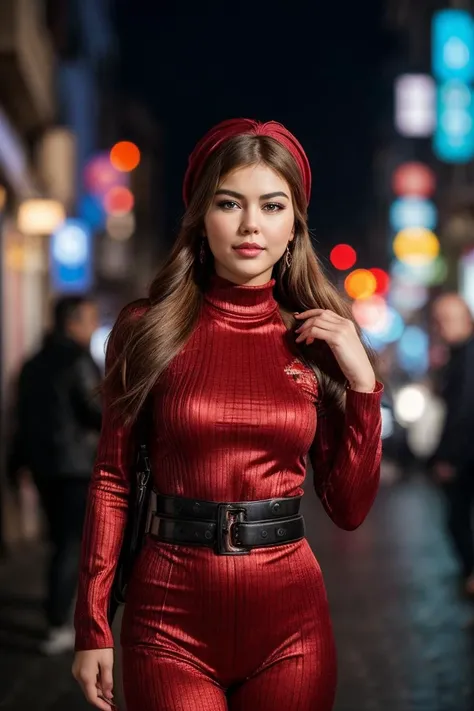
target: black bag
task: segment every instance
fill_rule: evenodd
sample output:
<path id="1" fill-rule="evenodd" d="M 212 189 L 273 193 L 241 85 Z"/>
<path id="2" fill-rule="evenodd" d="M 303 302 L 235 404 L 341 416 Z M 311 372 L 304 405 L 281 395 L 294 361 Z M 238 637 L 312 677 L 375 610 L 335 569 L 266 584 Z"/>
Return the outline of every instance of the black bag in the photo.
<path id="1" fill-rule="evenodd" d="M 143 545 L 147 529 L 148 515 L 152 490 L 152 478 L 147 444 L 141 443 L 138 448 L 136 463 L 131 480 L 127 522 L 110 596 L 108 614 L 108 621 L 111 626 L 119 606 L 125 602 L 126 590 L 134 565 Z M 142 438 L 145 433 L 145 427 L 140 427 L 139 432 Z M 140 419 L 142 425 L 145 418 L 144 414 Z"/>

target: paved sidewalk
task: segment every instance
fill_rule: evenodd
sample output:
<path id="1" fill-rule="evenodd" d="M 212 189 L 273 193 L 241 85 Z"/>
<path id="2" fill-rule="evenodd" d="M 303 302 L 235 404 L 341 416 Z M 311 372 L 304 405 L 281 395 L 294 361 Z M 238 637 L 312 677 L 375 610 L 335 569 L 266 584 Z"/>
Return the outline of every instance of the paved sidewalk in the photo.
<path id="1" fill-rule="evenodd" d="M 350 534 L 336 529 L 325 516 L 309 487 L 305 497 L 305 513 L 310 541 L 324 571 L 333 617 L 339 653 L 339 687 L 335 711 L 474 711 L 474 607 L 459 596 L 454 565 L 441 529 L 441 514 L 437 494 L 420 480 L 382 490 L 373 511 L 361 529 Z M 87 707 L 70 675 L 71 655 L 49 660 L 38 656 L 34 649 L 42 633 L 41 611 L 41 571 L 46 552 L 39 546 L 26 546 L 10 561 L 0 565 L 0 711 L 86 711 Z"/>

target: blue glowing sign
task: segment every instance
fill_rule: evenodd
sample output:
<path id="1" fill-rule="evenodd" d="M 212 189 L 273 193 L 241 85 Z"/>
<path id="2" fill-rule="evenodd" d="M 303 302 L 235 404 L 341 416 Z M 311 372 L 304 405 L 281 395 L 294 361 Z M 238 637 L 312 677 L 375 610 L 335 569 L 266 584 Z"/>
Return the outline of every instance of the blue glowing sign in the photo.
<path id="1" fill-rule="evenodd" d="M 393 230 L 398 232 L 408 227 L 423 227 L 433 231 L 437 222 L 437 211 L 435 206 L 431 201 L 415 197 L 404 197 L 396 200 L 392 203 L 390 210 L 390 223 Z"/>
<path id="2" fill-rule="evenodd" d="M 438 86 L 437 107 L 437 125 L 433 142 L 433 150 L 440 160 L 451 163 L 464 163 L 474 158 L 474 102 L 472 89 L 466 84 L 455 79 Z"/>
<path id="3" fill-rule="evenodd" d="M 106 215 L 104 208 L 101 201 L 98 197 L 88 193 L 84 193 L 79 201 L 78 208 L 78 216 L 84 221 L 93 229 L 103 229 L 105 225 Z"/>
<path id="4" fill-rule="evenodd" d="M 50 246 L 50 266 L 52 286 L 57 292 L 84 292 L 89 290 L 92 284 L 92 241 L 90 229 L 84 222 L 76 219 L 67 219 L 56 231 L 51 237 Z"/>
<path id="5" fill-rule="evenodd" d="M 470 82 L 474 80 L 474 22 L 470 13 L 462 10 L 444 10 L 434 14 L 432 26 L 432 67 L 435 78 L 441 82 L 457 79 L 464 82 Z"/>

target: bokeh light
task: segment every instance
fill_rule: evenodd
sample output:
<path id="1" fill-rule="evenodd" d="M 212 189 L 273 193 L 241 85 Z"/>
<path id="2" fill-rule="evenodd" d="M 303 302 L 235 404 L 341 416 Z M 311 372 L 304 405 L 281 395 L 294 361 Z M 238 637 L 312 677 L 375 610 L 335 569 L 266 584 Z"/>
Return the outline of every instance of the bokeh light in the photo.
<path id="1" fill-rule="evenodd" d="M 393 175 L 392 187 L 395 194 L 402 196 L 407 195 L 423 197 L 429 197 L 434 193 L 436 186 L 435 176 L 432 170 L 427 166 L 421 163 L 415 162 L 409 162 L 401 165 L 396 169 Z"/>
<path id="2" fill-rule="evenodd" d="M 350 273 L 345 279 L 344 286 L 347 293 L 352 299 L 366 299 L 373 295 L 377 286 L 376 278 L 369 270 L 363 269 L 357 269 Z"/>
<path id="3" fill-rule="evenodd" d="M 21 232 L 26 235 L 49 235 L 63 223 L 66 217 L 66 213 L 63 204 L 57 200 L 47 199 L 39 199 L 34 198 L 25 200 L 19 205 L 17 219 L 18 227 Z"/>
<path id="4" fill-rule="evenodd" d="M 383 295 L 387 293 L 389 289 L 390 285 L 390 276 L 386 271 L 379 268 L 372 268 L 368 270 L 375 277 L 376 281 L 376 285 L 375 294 Z"/>
<path id="5" fill-rule="evenodd" d="M 376 330 L 382 330 L 386 321 L 387 315 L 387 305 L 385 300 L 381 296 L 375 295 L 363 300 L 355 300 L 352 305 L 352 309 L 354 318 L 361 328 L 366 328 Z"/>
<path id="6" fill-rule="evenodd" d="M 114 239 L 120 241 L 125 241 L 131 237 L 135 230 L 135 218 L 134 213 L 130 212 L 123 215 L 108 215 L 106 223 L 106 229 L 109 236 Z"/>
<path id="7" fill-rule="evenodd" d="M 347 244 L 339 244 L 332 249 L 330 255 L 330 261 L 335 268 L 339 270 L 346 270 L 352 268 L 356 262 L 357 258 L 357 254 L 353 247 Z"/>
<path id="8" fill-rule="evenodd" d="M 400 280 L 393 284 L 388 298 L 389 304 L 397 310 L 404 313 L 409 313 L 421 308 L 427 303 L 429 296 L 427 288 L 422 284 L 410 281 L 406 281 Z"/>
<path id="9" fill-rule="evenodd" d="M 126 173 L 119 171 L 111 165 L 110 158 L 108 153 L 99 153 L 92 157 L 85 166 L 83 174 L 83 181 L 86 191 L 92 194 L 102 196 L 112 188 L 119 185 L 127 188 L 129 181 L 129 177 Z"/>
<path id="10" fill-rule="evenodd" d="M 431 201 L 417 197 L 409 196 L 399 198 L 393 202 L 390 208 L 390 222 L 392 229 L 397 232 L 408 227 L 423 227 L 432 230 L 436 227 L 438 217 L 436 207 Z"/>
<path id="11" fill-rule="evenodd" d="M 88 193 L 84 193 L 82 197 L 80 198 L 78 206 L 78 217 L 83 220 L 93 229 L 102 229 L 105 221 L 105 213 L 103 204 L 98 196 Z"/>
<path id="12" fill-rule="evenodd" d="M 364 332 L 371 338 L 385 344 L 393 343 L 398 340 L 399 340 L 403 333 L 405 326 L 402 316 L 395 309 L 388 305 L 387 307 L 384 318 L 379 322 L 369 327 L 364 328 Z"/>
<path id="13" fill-rule="evenodd" d="M 425 387 L 418 385 L 409 385 L 401 389 L 397 394 L 395 400 L 395 415 L 398 422 L 403 425 L 409 424 L 418 420 L 423 416 L 427 402 L 427 393 Z"/>
<path id="14" fill-rule="evenodd" d="M 140 164 L 140 152 L 137 146 L 133 142 L 127 141 L 120 141 L 114 145 L 110 152 L 110 162 L 115 169 L 122 172 L 129 172 L 135 169 Z"/>
<path id="15" fill-rule="evenodd" d="M 112 328 L 109 324 L 104 326 L 100 326 L 92 335 L 90 347 L 90 353 L 97 364 L 103 369 L 105 365 L 105 357 L 107 341 Z"/>
<path id="16" fill-rule="evenodd" d="M 399 363 L 404 370 L 414 376 L 419 376 L 423 375 L 427 372 L 429 365 L 429 339 L 427 333 L 420 326 L 411 325 L 407 326 L 397 345 L 397 355 Z"/>
<path id="17" fill-rule="evenodd" d="M 108 191 L 104 198 L 104 207 L 107 213 L 107 214 L 116 216 L 125 214 L 131 211 L 134 206 L 134 196 L 128 188 L 121 186 L 115 186 Z"/>
<path id="18" fill-rule="evenodd" d="M 397 234 L 393 243 L 393 250 L 396 256 L 400 261 L 416 265 L 422 265 L 431 262 L 438 256 L 440 248 L 439 240 L 433 232 L 425 228 L 415 227 L 404 229 Z"/>
<path id="19" fill-rule="evenodd" d="M 406 282 L 415 283 L 427 286 L 434 286 L 444 283 L 447 277 L 448 271 L 448 267 L 445 259 L 441 254 L 434 260 L 425 264 L 411 264 L 394 260 L 390 267 L 390 271 L 393 278 Z"/>

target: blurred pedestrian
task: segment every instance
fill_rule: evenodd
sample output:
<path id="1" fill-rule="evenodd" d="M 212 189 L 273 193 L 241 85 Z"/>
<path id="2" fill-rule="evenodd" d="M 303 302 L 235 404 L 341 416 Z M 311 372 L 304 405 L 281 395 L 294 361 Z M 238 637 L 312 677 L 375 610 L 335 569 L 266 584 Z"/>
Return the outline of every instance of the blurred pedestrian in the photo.
<path id="1" fill-rule="evenodd" d="M 145 402 L 151 411 L 149 446 L 157 498 L 151 529 L 128 584 L 122 631 L 124 687 L 128 711 L 224 711 L 330 711 L 335 694 L 336 668 L 333 634 L 321 570 L 304 536 L 304 523 L 299 508 L 309 451 L 317 490 L 328 516 L 341 528 L 351 530 L 362 524 L 375 498 L 379 482 L 382 391 L 348 305 L 327 280 L 312 249 L 306 220 L 311 180 L 309 162 L 299 142 L 280 124 L 238 119 L 225 121 L 210 131 L 192 153 L 183 189 L 187 209 L 176 247 L 152 285 L 149 298 L 125 307 L 113 330 L 108 346 L 104 421 L 86 519 L 76 617 L 76 654 L 73 670 L 91 704 L 106 711 L 112 699 L 113 638 L 108 619 L 108 603 L 127 516 L 131 469 L 140 440 L 134 423 Z"/>
<path id="2" fill-rule="evenodd" d="M 434 474 L 444 493 L 447 507 L 447 527 L 461 566 L 465 589 L 468 594 L 474 595 L 474 534 L 472 520 L 474 501 L 474 325 L 472 316 L 466 303 L 457 293 L 447 293 L 437 298 L 432 307 L 432 317 L 435 330 L 444 343 L 449 347 L 449 356 L 440 378 L 440 394 L 444 401 L 446 409 L 446 416 L 439 443 L 432 460 Z"/>
<path id="3" fill-rule="evenodd" d="M 61 653 L 73 647 L 74 639 L 71 610 L 77 586 L 79 552 L 89 484 L 101 425 L 101 408 L 96 392 L 101 380 L 100 371 L 90 355 L 90 343 L 92 335 L 98 326 L 98 310 L 94 300 L 81 296 L 65 296 L 57 301 L 54 311 L 54 329 L 47 336 L 40 351 L 23 366 L 19 377 L 17 403 L 17 424 L 9 464 L 11 478 L 23 468 L 30 471 L 37 486 L 47 522 L 52 549 L 47 583 L 46 616 L 49 630 L 41 648 L 45 654 Z"/>

